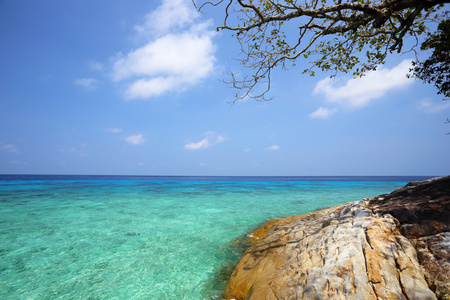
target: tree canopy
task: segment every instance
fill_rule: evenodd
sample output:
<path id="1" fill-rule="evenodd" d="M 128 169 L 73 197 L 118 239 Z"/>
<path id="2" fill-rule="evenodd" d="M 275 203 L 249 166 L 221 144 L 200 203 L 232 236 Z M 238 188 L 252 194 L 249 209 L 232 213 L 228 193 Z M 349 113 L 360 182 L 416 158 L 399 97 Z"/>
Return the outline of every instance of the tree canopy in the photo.
<path id="1" fill-rule="evenodd" d="M 439 24 L 438 29 L 435 33 L 429 34 L 427 39 L 421 44 L 421 50 L 433 50 L 431 56 L 424 61 L 413 62 L 414 67 L 412 76 L 420 79 L 427 83 L 433 83 L 438 90 L 438 94 L 442 94 L 446 98 L 450 98 L 450 19 L 445 19 Z"/>
<path id="2" fill-rule="evenodd" d="M 450 3 L 450 0 L 226 0 L 197 2 L 193 1 L 198 10 L 202 11 L 206 5 L 218 6 L 224 5 L 224 23 L 216 29 L 233 31 L 241 46 L 242 57 L 238 58 L 244 66 L 249 68 L 251 74 L 230 73 L 230 84 L 237 89 L 236 100 L 249 97 L 258 100 L 271 99 L 267 96 L 271 83 L 271 72 L 277 67 L 285 68 L 297 63 L 299 59 L 308 59 L 303 72 L 314 76 L 315 69 L 330 71 L 333 77 L 339 72 L 350 72 L 355 76 L 362 76 L 365 72 L 376 69 L 378 65 L 383 64 L 387 55 L 393 52 L 402 52 L 412 50 L 418 45 L 418 36 L 427 31 L 427 22 L 439 22 L 443 17 L 441 10 L 445 3 Z M 263 89 L 258 88 L 261 84 Z"/>

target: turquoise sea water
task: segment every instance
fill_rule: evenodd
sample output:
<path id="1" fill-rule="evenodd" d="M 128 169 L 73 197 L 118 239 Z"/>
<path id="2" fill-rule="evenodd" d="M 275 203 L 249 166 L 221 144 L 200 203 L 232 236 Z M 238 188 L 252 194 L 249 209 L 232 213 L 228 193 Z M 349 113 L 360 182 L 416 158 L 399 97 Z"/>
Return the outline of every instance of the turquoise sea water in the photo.
<path id="1" fill-rule="evenodd" d="M 0 175 L 0 299 L 219 299 L 225 282 L 221 272 L 240 258 L 241 252 L 233 246 L 233 240 L 269 218 L 294 215 L 390 192 L 410 181 L 425 179 L 425 177 L 124 177 L 102 176 L 14 176 Z"/>

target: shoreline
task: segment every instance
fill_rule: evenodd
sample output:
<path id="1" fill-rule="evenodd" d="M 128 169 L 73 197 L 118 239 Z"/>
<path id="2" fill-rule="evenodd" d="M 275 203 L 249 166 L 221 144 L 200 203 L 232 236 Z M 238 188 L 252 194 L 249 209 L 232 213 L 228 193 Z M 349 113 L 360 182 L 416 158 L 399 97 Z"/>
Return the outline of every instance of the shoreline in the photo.
<path id="1" fill-rule="evenodd" d="M 411 183 L 388 194 L 332 207 L 296 216 L 272 220 L 251 234 L 260 238 L 256 244 L 248 248 L 235 268 L 229 280 L 222 298 L 227 299 L 338 299 L 343 298 L 352 299 L 450 299 L 450 220 L 448 215 L 450 211 L 450 175 Z"/>

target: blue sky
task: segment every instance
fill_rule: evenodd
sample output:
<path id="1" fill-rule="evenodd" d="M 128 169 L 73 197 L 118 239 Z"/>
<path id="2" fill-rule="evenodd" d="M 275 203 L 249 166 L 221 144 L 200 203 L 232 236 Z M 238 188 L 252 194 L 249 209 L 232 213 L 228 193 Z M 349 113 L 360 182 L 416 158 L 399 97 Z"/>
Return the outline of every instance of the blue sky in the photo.
<path id="1" fill-rule="evenodd" d="M 229 32 L 216 32 L 214 27 L 222 24 L 222 9 L 208 10 L 208 14 L 197 14 L 189 0 L 139 1 L 69 0 L 19 1 L 0 1 L 0 173 L 7 174 L 234 175 L 449 175 L 450 125 L 443 124 L 450 115 L 450 103 L 444 102 L 433 87 L 405 77 L 412 57 L 411 53 L 390 56 L 385 66 L 361 79 L 340 75 L 334 81 L 328 78 L 330 74 L 317 72 L 315 78 L 301 74 L 303 61 L 298 61 L 298 67 L 274 71 L 271 94 L 275 99 L 268 102 L 243 101 L 230 105 L 235 92 L 221 81 L 228 71 L 239 71 L 243 69 L 233 58 L 239 55 L 239 45 Z"/>

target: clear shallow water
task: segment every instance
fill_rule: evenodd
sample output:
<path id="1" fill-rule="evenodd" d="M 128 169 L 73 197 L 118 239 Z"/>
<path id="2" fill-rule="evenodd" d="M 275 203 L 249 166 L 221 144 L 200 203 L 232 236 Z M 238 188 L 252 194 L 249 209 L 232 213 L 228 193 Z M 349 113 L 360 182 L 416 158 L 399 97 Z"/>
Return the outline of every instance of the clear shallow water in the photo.
<path id="1" fill-rule="evenodd" d="M 241 252 L 231 245 L 233 240 L 269 218 L 294 215 L 390 192 L 410 181 L 425 179 L 429 177 L 129 177 L 95 176 L 15 176 L 0 175 L 0 299 L 214 299 L 220 298 L 224 282 L 219 281 L 221 269 L 239 260 Z"/>

